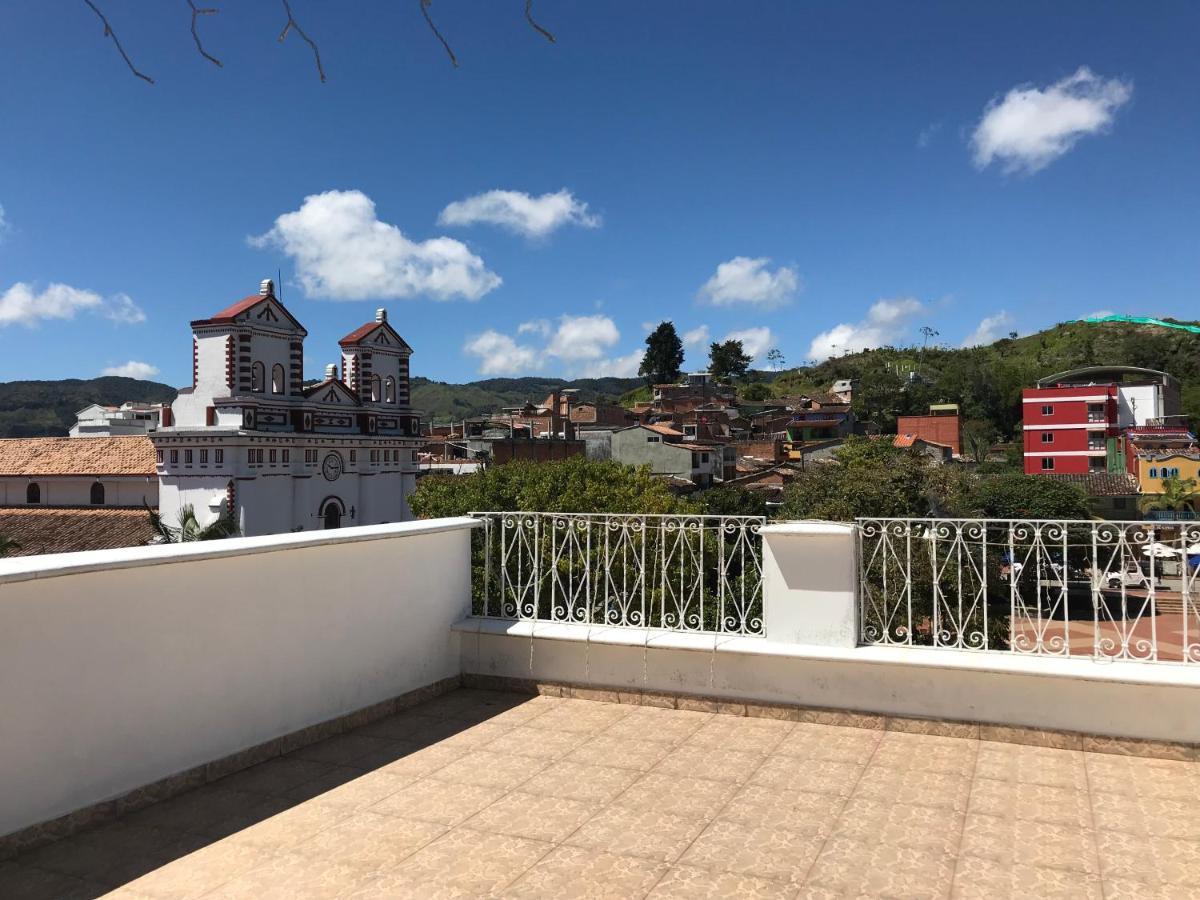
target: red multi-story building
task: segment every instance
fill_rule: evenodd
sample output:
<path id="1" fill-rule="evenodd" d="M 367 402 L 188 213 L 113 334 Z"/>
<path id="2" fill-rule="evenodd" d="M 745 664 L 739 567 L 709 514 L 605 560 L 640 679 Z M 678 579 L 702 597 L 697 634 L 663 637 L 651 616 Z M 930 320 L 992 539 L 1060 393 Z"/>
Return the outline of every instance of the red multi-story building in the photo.
<path id="1" fill-rule="evenodd" d="M 1118 407 L 1118 387 L 1114 384 L 1102 385 L 1038 387 L 1023 390 L 1024 417 L 1024 473 L 1084 474 L 1097 471 L 1107 471 L 1109 439 L 1119 436 Z"/>
<path id="2" fill-rule="evenodd" d="M 1167 373 L 1147 369 L 1121 366 L 1096 366 L 1060 373 L 1040 380 L 1037 387 L 1023 390 L 1024 470 L 1026 474 L 1078 474 L 1126 470 L 1124 429 L 1148 425 L 1159 426 L 1179 419 L 1179 383 Z"/>

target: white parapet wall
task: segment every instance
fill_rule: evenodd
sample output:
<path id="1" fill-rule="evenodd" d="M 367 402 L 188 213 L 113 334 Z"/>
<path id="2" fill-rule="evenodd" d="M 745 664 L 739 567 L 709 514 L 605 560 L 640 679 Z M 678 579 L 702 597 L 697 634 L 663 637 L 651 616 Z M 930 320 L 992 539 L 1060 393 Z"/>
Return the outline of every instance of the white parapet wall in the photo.
<path id="1" fill-rule="evenodd" d="M 194 767 L 460 674 L 459 638 L 450 626 L 470 613 L 470 532 L 477 522 L 460 518 L 189 544 L 0 560 L 0 836 L 78 810 Z"/>
<path id="2" fill-rule="evenodd" d="M 763 638 L 560 623 L 469 619 L 456 626 L 462 635 L 462 668 L 465 673 L 629 690 L 689 694 L 748 702 L 772 703 L 902 717 L 935 719 L 1187 743 L 1200 742 L 1200 665 L 1159 664 L 911 647 L 858 646 L 857 544 L 854 526 L 821 522 L 802 522 L 763 526 Z"/>

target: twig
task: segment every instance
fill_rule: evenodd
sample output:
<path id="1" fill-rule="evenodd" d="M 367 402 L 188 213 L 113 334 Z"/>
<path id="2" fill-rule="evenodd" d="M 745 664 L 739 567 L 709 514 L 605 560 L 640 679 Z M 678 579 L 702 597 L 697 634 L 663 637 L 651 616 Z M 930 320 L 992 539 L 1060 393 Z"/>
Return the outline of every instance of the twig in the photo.
<path id="1" fill-rule="evenodd" d="M 97 15 L 104 25 L 104 36 L 111 38 L 119 53 L 132 73 L 137 77 L 151 84 L 155 84 L 154 79 L 138 70 L 124 50 L 117 36 L 105 16 L 91 0 L 84 0 L 85 4 Z"/>
<path id="2" fill-rule="evenodd" d="M 456 57 L 449 44 L 439 31 L 429 15 L 428 8 L 431 4 L 432 0 L 419 0 L 419 5 L 422 13 L 429 27 L 433 33 L 441 43 L 446 51 L 454 67 L 458 68 L 458 62 Z"/>
<path id="3" fill-rule="evenodd" d="M 210 54 L 205 50 L 200 39 L 197 28 L 197 20 L 200 15 L 215 15 L 219 10 L 215 8 L 198 8 L 195 4 L 194 0 L 185 0 L 192 11 L 191 24 L 191 32 L 198 51 L 203 57 L 219 67 L 223 67 L 221 61 Z"/>
<path id="4" fill-rule="evenodd" d="M 288 0 L 282 0 L 282 4 L 288 17 L 287 23 L 279 36 L 278 41 L 282 43 L 290 31 L 295 30 L 300 36 L 313 50 L 316 66 L 322 83 L 326 82 L 326 76 L 321 63 L 318 46 L 303 30 L 294 18 Z"/>
<path id="5" fill-rule="evenodd" d="M 531 12 L 533 0 L 526 0 L 525 7 L 525 17 L 529 25 L 535 30 L 541 34 L 551 43 L 556 43 L 556 39 L 554 35 L 535 21 Z"/>

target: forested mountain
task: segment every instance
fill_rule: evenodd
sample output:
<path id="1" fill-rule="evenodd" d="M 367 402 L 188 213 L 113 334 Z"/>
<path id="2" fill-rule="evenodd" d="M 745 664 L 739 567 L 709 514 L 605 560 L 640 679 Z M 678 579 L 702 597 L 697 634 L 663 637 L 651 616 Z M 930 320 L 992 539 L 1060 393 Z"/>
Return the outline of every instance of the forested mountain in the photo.
<path id="1" fill-rule="evenodd" d="M 412 381 L 412 405 L 423 413 L 426 418 L 435 422 L 444 422 L 484 413 L 497 412 L 503 407 L 519 405 L 528 400 L 539 404 L 553 388 L 567 388 L 579 390 L 578 400 L 589 401 L 601 397 L 614 399 L 644 383 L 640 378 L 598 378 L 567 381 L 545 377 L 495 378 L 461 384 L 453 384 L 414 377 Z"/>
<path id="2" fill-rule="evenodd" d="M 959 402 L 965 419 L 991 423 L 1000 438 L 1010 438 L 1021 421 L 1021 389 L 1034 385 L 1038 379 L 1064 370 L 1093 365 L 1130 365 L 1166 371 L 1182 381 L 1184 410 L 1194 426 L 1200 424 L 1200 335 L 1160 326 L 1113 322 L 1089 323 L 1079 321 L 1061 324 L 1025 337 L 1005 338 L 986 346 L 962 349 L 889 347 L 841 356 L 816 365 L 768 375 L 772 392 L 778 397 L 827 388 L 837 379 L 856 378 L 853 407 L 859 419 L 877 424 L 883 432 L 894 430 L 896 415 L 923 413 L 931 402 Z"/>
<path id="3" fill-rule="evenodd" d="M 112 376 L 85 380 L 71 379 L 48 381 L 17 381 L 0 383 L 0 437 L 66 436 L 69 428 L 76 421 L 76 412 L 93 403 L 118 405 L 127 401 L 148 402 L 171 401 L 176 395 L 176 389 L 166 384 L 123 377 Z"/>

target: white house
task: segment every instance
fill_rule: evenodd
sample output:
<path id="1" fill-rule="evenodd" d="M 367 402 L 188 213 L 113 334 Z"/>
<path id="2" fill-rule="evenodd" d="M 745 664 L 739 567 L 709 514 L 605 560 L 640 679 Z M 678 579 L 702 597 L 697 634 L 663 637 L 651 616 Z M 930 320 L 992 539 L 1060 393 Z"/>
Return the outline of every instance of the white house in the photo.
<path id="1" fill-rule="evenodd" d="M 421 436 L 418 416 L 409 406 L 409 357 L 413 351 L 388 322 L 385 309 L 341 340 L 341 374 L 337 364 L 327 365 L 324 380 L 305 389 L 302 368 L 306 331 L 275 296 L 273 282 L 265 279 L 259 291 L 206 319 L 193 321 L 193 386 L 182 390 L 150 437 L 156 448 L 160 512 L 168 525 L 176 523 L 181 508 L 190 503 L 203 524 L 229 512 L 244 536 L 404 521 L 412 517 L 406 500 L 414 487 Z"/>
<path id="2" fill-rule="evenodd" d="M 88 437 L 144 435 L 158 427 L 164 404 L 127 402 L 119 406 L 92 404 L 77 413 L 77 421 L 69 430 L 70 437 Z"/>

